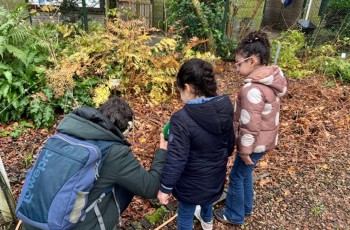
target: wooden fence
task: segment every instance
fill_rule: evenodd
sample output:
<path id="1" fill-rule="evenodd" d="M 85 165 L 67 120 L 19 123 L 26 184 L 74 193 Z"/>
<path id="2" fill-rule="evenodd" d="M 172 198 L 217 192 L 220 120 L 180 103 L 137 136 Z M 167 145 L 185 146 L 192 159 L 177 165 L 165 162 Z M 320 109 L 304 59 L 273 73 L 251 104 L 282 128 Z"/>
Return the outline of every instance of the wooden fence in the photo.
<path id="1" fill-rule="evenodd" d="M 78 8 L 78 10 L 65 13 L 61 13 L 57 10 L 53 10 L 49 11 L 45 10 L 39 5 L 32 5 L 31 9 L 35 9 L 38 13 L 31 17 L 31 23 L 44 23 L 75 22 L 82 21 L 82 8 Z M 133 18 L 145 18 L 145 26 L 149 28 L 153 26 L 153 9 L 152 5 L 151 0 L 119 0 L 117 6 L 117 8 L 122 12 L 130 12 Z M 88 8 L 88 21 L 94 21 L 100 23 L 104 23 L 105 17 L 105 9 L 99 8 Z"/>

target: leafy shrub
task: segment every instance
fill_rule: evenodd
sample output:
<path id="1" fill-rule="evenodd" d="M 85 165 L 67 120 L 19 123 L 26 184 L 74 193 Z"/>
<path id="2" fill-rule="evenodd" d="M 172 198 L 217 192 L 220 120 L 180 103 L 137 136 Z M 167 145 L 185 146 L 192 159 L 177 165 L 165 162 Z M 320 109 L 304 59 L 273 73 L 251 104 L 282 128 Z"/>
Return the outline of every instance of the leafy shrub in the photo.
<path id="1" fill-rule="evenodd" d="M 145 27 L 145 21 L 137 19 L 127 20 L 122 19 L 118 11 L 114 10 L 109 13 L 107 19 L 105 28 L 98 27 L 89 33 L 64 26 L 59 26 L 60 36 L 65 36 L 68 45 L 59 54 L 58 59 L 53 67 L 47 70 L 47 80 L 49 85 L 54 93 L 54 98 L 58 99 L 67 94 L 67 91 L 75 92 L 77 81 L 83 81 L 94 76 L 97 81 L 94 86 L 96 88 L 85 89 L 95 96 L 92 99 L 96 107 L 105 101 L 113 91 L 118 91 L 123 94 L 133 94 L 144 95 L 157 103 L 163 102 L 169 100 L 174 92 L 174 78 L 182 60 L 199 54 L 194 51 L 189 51 L 195 46 L 204 42 L 198 40 L 187 46 L 180 52 L 176 51 L 177 43 L 175 39 L 165 37 L 156 39 L 160 40 L 153 45 L 151 45 L 153 38 Z"/>
<path id="2" fill-rule="evenodd" d="M 32 119 L 35 124 L 35 127 L 38 128 L 42 126 L 48 127 L 52 125 L 56 119 L 56 115 L 54 109 L 54 108 L 50 102 L 52 102 L 52 94 L 51 90 L 45 88 L 42 92 L 34 94 L 30 97 L 32 97 L 30 104 L 30 108 L 29 106 L 27 115 Z"/>
<path id="3" fill-rule="evenodd" d="M 278 64 L 284 71 L 286 76 L 288 76 L 296 78 L 300 78 L 310 74 L 314 71 L 306 69 L 303 62 L 298 57 L 301 51 L 305 48 L 306 44 L 304 36 L 302 32 L 295 30 L 288 30 L 288 31 L 281 33 L 281 35 L 275 39 L 271 40 L 272 50 L 271 54 L 274 58 L 276 55 L 278 44 L 280 44 L 281 48 L 278 59 Z"/>
<path id="4" fill-rule="evenodd" d="M 0 121 L 5 123 L 18 120 L 20 117 L 25 116 L 27 111 L 30 107 L 31 95 L 36 93 L 41 87 L 45 83 L 44 78 L 44 70 L 41 66 L 45 63 L 48 55 L 48 50 L 44 46 L 37 38 L 31 27 L 24 21 L 28 16 L 24 5 L 9 12 L 0 6 L 0 56 L 1 60 L 0 67 L 0 107 L 5 109 L 0 111 Z"/>
<path id="5" fill-rule="evenodd" d="M 29 16 L 24 5 L 12 11 L 7 11 L 0 7 L 0 22 L 3 24 L 0 27 L 0 56 L 1 60 L 0 65 L 0 105 L 2 109 L 0 112 L 0 121 L 7 123 L 11 121 L 16 121 L 23 117 L 33 120 L 36 128 L 43 126 L 49 127 L 56 121 L 56 111 L 68 112 L 77 106 L 86 105 L 92 105 L 91 92 L 86 87 L 92 87 L 97 84 L 96 79 L 92 78 L 88 80 L 81 79 L 73 80 L 76 86 L 74 92 L 67 89 L 61 98 L 56 98 L 53 93 L 46 80 L 48 67 L 55 68 L 59 60 L 57 53 L 62 51 L 69 44 L 63 39 L 58 39 L 57 34 L 57 29 L 55 25 L 45 24 L 31 26 L 25 21 Z M 81 32 L 78 27 L 72 26 L 72 34 L 77 34 Z"/>
<path id="6" fill-rule="evenodd" d="M 345 37 L 350 37 L 350 1 L 348 0 L 329 0 L 327 7 L 325 11 L 325 28 L 329 29 L 334 32 L 334 33 L 337 37 L 334 38 Z"/>
<path id="7" fill-rule="evenodd" d="M 321 74 L 328 76 L 333 77 L 338 80 L 340 80 L 346 83 L 350 83 L 350 61 L 346 59 L 341 58 L 338 52 L 338 45 L 343 46 L 348 39 L 344 39 L 346 40 L 341 40 L 331 45 L 331 44 L 322 45 L 310 50 L 309 53 L 309 59 L 307 62 L 308 69 L 312 69 Z"/>
<path id="8" fill-rule="evenodd" d="M 209 39 L 207 43 L 200 46 L 198 48 L 203 51 L 211 50 L 208 43 L 215 42 L 214 52 L 220 46 L 219 53 L 224 54 L 225 51 L 221 52 L 223 47 L 227 42 L 222 40 L 222 23 L 224 12 L 225 0 L 219 0 L 211 1 L 195 0 L 191 1 L 185 0 L 170 0 L 168 4 L 169 16 L 170 14 L 168 21 L 172 28 L 181 38 L 180 45 L 184 46 L 193 37 L 197 37 L 200 39 Z M 210 40 L 214 38 L 214 42 Z"/>

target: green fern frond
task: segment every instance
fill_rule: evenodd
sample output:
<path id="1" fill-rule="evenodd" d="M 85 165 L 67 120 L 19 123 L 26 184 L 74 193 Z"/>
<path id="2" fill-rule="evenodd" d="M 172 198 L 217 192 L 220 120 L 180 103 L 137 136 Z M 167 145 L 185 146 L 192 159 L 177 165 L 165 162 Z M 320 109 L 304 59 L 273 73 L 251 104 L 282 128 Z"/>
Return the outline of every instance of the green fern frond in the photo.
<path id="1" fill-rule="evenodd" d="M 40 58 L 40 53 L 38 51 L 34 51 L 26 50 L 26 66 L 29 66 L 30 63 L 36 63 L 36 60 L 35 60 L 38 55 Z M 40 60 L 39 61 L 40 63 Z"/>
<path id="2" fill-rule="evenodd" d="M 0 27 L 0 34 L 3 35 L 7 35 L 8 31 L 15 25 L 16 21 L 14 19 L 10 19 L 6 20 L 5 18 L 5 20 Z"/>
<path id="3" fill-rule="evenodd" d="M 18 59 L 25 64 L 26 64 L 26 56 L 25 52 L 24 52 L 16 47 L 8 44 L 6 47 L 7 51 L 12 54 Z"/>
<path id="4" fill-rule="evenodd" d="M 29 36 L 29 32 L 24 28 L 26 27 L 18 27 L 11 29 L 8 34 L 9 42 L 11 44 L 17 45 L 21 43 L 26 40 Z"/>
<path id="5" fill-rule="evenodd" d="M 3 55 L 6 48 L 6 43 L 7 45 L 8 41 L 7 37 L 3 36 L 0 36 L 0 55 L 3 59 Z"/>
<path id="6" fill-rule="evenodd" d="M 0 62 L 0 70 L 11 70 L 12 72 L 12 67 L 4 63 Z"/>
<path id="7" fill-rule="evenodd" d="M 13 79 L 12 72 L 10 71 L 5 71 L 3 74 L 5 77 L 8 83 L 11 84 Z"/>
<path id="8" fill-rule="evenodd" d="M 4 19 L 8 13 L 8 11 L 2 6 L 0 6 L 0 21 L 3 17 Z"/>

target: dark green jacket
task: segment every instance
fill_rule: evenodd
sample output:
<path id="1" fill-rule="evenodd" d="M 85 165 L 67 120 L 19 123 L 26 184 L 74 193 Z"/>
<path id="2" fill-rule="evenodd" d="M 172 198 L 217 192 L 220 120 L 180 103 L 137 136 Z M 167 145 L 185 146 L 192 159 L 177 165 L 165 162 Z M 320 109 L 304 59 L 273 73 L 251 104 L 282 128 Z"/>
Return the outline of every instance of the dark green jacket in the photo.
<path id="1" fill-rule="evenodd" d="M 105 117 L 97 110 L 89 107 L 85 107 L 76 110 L 66 116 L 58 125 L 57 131 L 80 138 L 90 140 L 96 140 L 115 141 L 115 144 L 110 147 L 106 158 L 101 169 L 100 176 L 89 195 L 88 201 L 88 205 L 94 201 L 108 188 L 113 185 L 115 186 L 117 199 L 122 213 L 126 209 L 134 194 L 147 199 L 152 198 L 156 198 L 160 185 L 160 177 L 162 172 L 163 164 L 165 160 L 166 150 L 158 149 L 155 154 L 150 170 L 146 171 L 140 164 L 131 151 L 129 147 L 130 145 L 126 140 L 122 133 Z M 108 193 L 103 199 L 101 203 L 98 205 L 102 215 L 107 230 L 113 228 L 120 217 L 112 193 Z M 92 209 L 87 215 L 85 220 L 77 225 L 74 229 L 89 230 L 96 229 L 100 229 L 97 219 Z M 36 229 L 29 226 L 25 225 L 25 229 Z"/>

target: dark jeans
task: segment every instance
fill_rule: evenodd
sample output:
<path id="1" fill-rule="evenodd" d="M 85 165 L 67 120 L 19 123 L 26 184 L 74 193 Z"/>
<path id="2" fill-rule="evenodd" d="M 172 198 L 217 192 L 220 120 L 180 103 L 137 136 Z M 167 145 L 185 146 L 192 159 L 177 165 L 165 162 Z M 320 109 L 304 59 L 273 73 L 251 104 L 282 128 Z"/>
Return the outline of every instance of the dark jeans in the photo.
<path id="1" fill-rule="evenodd" d="M 196 204 L 191 204 L 179 201 L 178 204 L 177 230 L 192 230 L 193 226 L 193 221 Z M 212 221 L 212 213 L 213 215 L 212 208 L 213 204 L 210 204 L 206 205 L 201 205 L 201 217 L 203 221 L 208 222 Z"/>
<path id="2" fill-rule="evenodd" d="M 249 156 L 254 163 L 254 165 L 246 165 L 241 159 L 237 152 L 234 164 L 231 170 L 229 180 L 229 185 L 226 200 L 225 207 L 223 213 L 229 221 L 238 224 L 243 224 L 245 216 L 252 214 L 252 210 L 254 197 L 253 182 L 253 172 L 254 168 L 259 160 L 264 156 L 265 152 L 261 153 L 253 153 Z"/>

